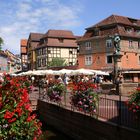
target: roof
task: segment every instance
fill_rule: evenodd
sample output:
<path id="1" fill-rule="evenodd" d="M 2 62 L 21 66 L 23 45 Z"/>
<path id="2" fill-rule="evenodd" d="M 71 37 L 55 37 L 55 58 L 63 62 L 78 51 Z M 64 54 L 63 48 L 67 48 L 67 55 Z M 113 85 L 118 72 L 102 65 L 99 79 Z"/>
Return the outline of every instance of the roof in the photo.
<path id="1" fill-rule="evenodd" d="M 21 39 L 21 46 L 27 46 L 27 39 Z"/>
<path id="2" fill-rule="evenodd" d="M 72 32 L 73 31 L 65 30 L 48 30 L 48 32 L 42 37 L 47 37 L 60 38 L 71 38 L 71 39 L 75 38 L 75 37 Z"/>
<path id="3" fill-rule="evenodd" d="M 124 24 L 130 26 L 135 26 L 140 27 L 140 20 L 138 19 L 136 19 L 128 17 L 116 15 L 112 15 L 110 16 L 98 23 L 92 26 L 87 28 L 87 30 L 90 29 L 97 27 L 98 27 L 114 24 L 119 24 L 117 23 L 121 24 Z"/>
<path id="4" fill-rule="evenodd" d="M 29 38 L 32 40 L 36 41 L 40 41 L 40 38 L 42 38 L 44 34 L 40 33 L 30 33 Z"/>
<path id="5" fill-rule="evenodd" d="M 55 46 L 60 47 L 58 46 L 63 47 L 77 47 L 76 38 L 75 40 L 69 39 L 64 39 L 62 44 L 59 40 L 60 39 L 54 38 L 49 38 L 48 41 L 47 46 L 52 46 L 50 47 Z"/>
<path id="6" fill-rule="evenodd" d="M 2 50 L 0 50 L 0 56 L 8 57 L 8 55 Z"/>

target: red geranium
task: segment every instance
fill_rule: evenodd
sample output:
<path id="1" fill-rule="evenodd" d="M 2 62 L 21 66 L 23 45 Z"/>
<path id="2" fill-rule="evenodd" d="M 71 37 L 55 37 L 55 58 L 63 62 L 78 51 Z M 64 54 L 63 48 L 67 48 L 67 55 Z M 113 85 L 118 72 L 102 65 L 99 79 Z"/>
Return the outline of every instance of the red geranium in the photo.
<path id="1" fill-rule="evenodd" d="M 13 117 L 14 113 L 15 112 L 6 111 L 5 115 L 4 116 L 5 119 L 9 119 Z"/>
<path id="2" fill-rule="evenodd" d="M 128 102 L 127 100 L 127 104 L 129 108 L 129 110 L 133 111 L 135 113 L 140 116 L 140 87 L 138 87 L 130 96 Z"/>
<path id="3" fill-rule="evenodd" d="M 11 77 L 10 75 L 6 75 L 2 78 L 5 80 L 1 83 L 0 88 L 0 120 L 1 132 L 0 139 L 25 139 L 27 138 L 33 140 L 35 136 L 37 140 L 38 138 L 39 140 L 39 135 L 41 135 L 41 129 L 40 131 L 41 124 L 40 126 L 39 120 L 36 119 L 36 115 L 35 114 L 31 115 L 31 111 L 32 112 L 29 100 L 29 94 L 30 86 L 31 86 L 28 80 L 29 79 L 18 77 Z"/>
<path id="4" fill-rule="evenodd" d="M 94 112 L 95 113 L 97 108 L 98 96 L 97 91 L 96 87 L 97 88 L 95 84 L 89 81 L 90 82 L 80 82 L 82 81 L 79 82 L 74 84 L 73 89 L 71 95 L 72 93 L 71 100 L 71 105 L 75 107 L 80 111 L 82 111 L 92 113 Z"/>

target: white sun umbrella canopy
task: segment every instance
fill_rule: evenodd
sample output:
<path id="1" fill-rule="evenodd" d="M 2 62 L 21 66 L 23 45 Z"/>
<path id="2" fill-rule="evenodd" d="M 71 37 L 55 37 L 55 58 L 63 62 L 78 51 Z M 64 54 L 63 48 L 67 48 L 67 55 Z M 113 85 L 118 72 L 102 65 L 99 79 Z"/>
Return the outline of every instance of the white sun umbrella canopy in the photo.
<path id="1" fill-rule="evenodd" d="M 24 75 L 33 75 L 33 71 L 30 70 L 30 71 L 25 72 Z"/>
<path id="2" fill-rule="evenodd" d="M 85 69 L 76 69 L 78 70 L 74 70 L 72 73 L 72 75 L 82 75 L 80 74 L 89 75 L 94 75 L 96 73 L 89 71 L 91 70 Z"/>
<path id="3" fill-rule="evenodd" d="M 14 73 L 10 73 L 11 76 L 16 76 L 18 75 Z"/>
<path id="4" fill-rule="evenodd" d="M 62 69 L 60 70 L 59 71 L 60 76 L 61 75 L 65 74 L 70 75 L 72 74 L 74 70 L 66 69 Z"/>
<path id="5" fill-rule="evenodd" d="M 92 72 L 93 72 L 97 75 L 110 75 L 108 74 L 110 73 L 99 70 L 88 70 Z"/>
<path id="6" fill-rule="evenodd" d="M 43 70 L 37 70 L 32 72 L 34 73 L 31 75 L 44 75 Z"/>
<path id="7" fill-rule="evenodd" d="M 54 73 L 54 71 L 50 69 L 48 70 L 44 70 L 43 74 L 44 73 L 46 75 L 53 75 Z"/>
<path id="8" fill-rule="evenodd" d="M 25 72 L 24 72 L 17 74 L 17 76 L 24 76 L 25 74 Z"/>

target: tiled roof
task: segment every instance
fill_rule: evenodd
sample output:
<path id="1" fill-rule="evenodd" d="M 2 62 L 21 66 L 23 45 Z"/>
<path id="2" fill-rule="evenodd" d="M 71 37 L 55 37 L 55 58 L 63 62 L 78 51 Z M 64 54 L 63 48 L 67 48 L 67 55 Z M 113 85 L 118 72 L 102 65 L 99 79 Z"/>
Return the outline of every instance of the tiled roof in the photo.
<path id="1" fill-rule="evenodd" d="M 64 39 L 62 44 L 61 42 L 60 42 L 58 38 L 48 38 L 48 41 L 47 46 L 52 46 L 50 47 L 55 46 L 59 47 L 57 46 L 64 47 L 77 47 L 77 45 L 76 40 L 68 39 Z"/>
<path id="2" fill-rule="evenodd" d="M 29 39 L 36 41 L 40 41 L 40 37 L 41 39 L 44 34 L 40 33 L 30 33 L 29 37 L 31 38 Z"/>
<path id="3" fill-rule="evenodd" d="M 48 40 L 42 44 L 38 44 L 35 48 L 46 47 L 46 46 L 57 47 L 76 47 L 77 49 L 77 45 L 76 41 L 77 37 L 73 35 L 72 31 L 64 30 L 48 30 L 48 31 L 42 38 L 42 39 L 45 38 Z M 60 41 L 61 40 L 63 41 Z"/>
<path id="4" fill-rule="evenodd" d="M 38 42 L 31 42 L 32 49 L 34 49 L 38 46 Z"/>
<path id="5" fill-rule="evenodd" d="M 21 46 L 27 46 L 27 39 L 21 39 Z"/>
<path id="6" fill-rule="evenodd" d="M 112 15 L 107 18 L 96 24 L 92 26 L 87 28 L 87 29 L 91 29 L 92 28 L 104 26 L 112 24 L 118 24 L 116 23 L 123 24 L 130 26 L 135 26 L 140 27 L 140 20 L 138 19 L 134 19 L 129 17 L 114 15 Z"/>
<path id="7" fill-rule="evenodd" d="M 5 57 L 9 57 L 8 56 L 3 50 L 0 50 L 0 55 Z"/>
<path id="8" fill-rule="evenodd" d="M 42 37 L 51 37 L 56 38 L 54 37 L 59 38 L 75 38 L 75 37 L 72 32 L 73 31 L 65 30 L 48 30 L 48 32 Z"/>

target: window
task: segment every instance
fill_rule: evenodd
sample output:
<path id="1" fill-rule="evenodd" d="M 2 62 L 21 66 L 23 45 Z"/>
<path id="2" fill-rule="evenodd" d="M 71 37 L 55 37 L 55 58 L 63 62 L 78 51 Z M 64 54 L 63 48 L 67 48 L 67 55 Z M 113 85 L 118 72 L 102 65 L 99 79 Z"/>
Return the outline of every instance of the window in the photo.
<path id="1" fill-rule="evenodd" d="M 129 40 L 129 48 L 133 48 L 133 41 L 131 40 Z"/>
<path id="2" fill-rule="evenodd" d="M 100 57 L 98 55 L 96 62 L 98 65 L 100 62 Z"/>
<path id="3" fill-rule="evenodd" d="M 98 36 L 99 34 L 99 29 L 96 28 L 96 30 L 95 28 L 93 32 L 94 36 Z"/>
<path id="4" fill-rule="evenodd" d="M 91 65 L 92 63 L 92 56 L 90 55 L 86 56 L 85 57 L 85 65 Z"/>
<path id="5" fill-rule="evenodd" d="M 114 45 L 112 45 L 112 41 L 113 40 L 110 39 L 106 40 L 106 47 L 110 48 Z"/>
<path id="6" fill-rule="evenodd" d="M 139 35 L 140 35 L 140 30 L 136 30 L 136 34 Z"/>
<path id="7" fill-rule="evenodd" d="M 38 53 L 39 56 L 42 55 L 42 50 L 40 49 L 39 48 Z"/>
<path id="8" fill-rule="evenodd" d="M 85 42 L 86 50 L 91 50 L 91 42 Z"/>
<path id="9" fill-rule="evenodd" d="M 112 55 L 107 55 L 107 64 L 111 64 L 112 62 Z"/>
<path id="10" fill-rule="evenodd" d="M 48 54 L 51 54 L 51 50 L 48 50 Z"/>
<path id="11" fill-rule="evenodd" d="M 38 59 L 38 67 L 42 66 L 41 65 L 41 59 Z"/>
<path id="12" fill-rule="evenodd" d="M 73 66 L 73 62 L 69 62 L 70 67 L 72 64 Z"/>
<path id="13" fill-rule="evenodd" d="M 140 41 L 138 41 L 138 49 L 140 49 Z"/>
<path id="14" fill-rule="evenodd" d="M 42 53 L 43 55 L 46 54 L 46 48 L 42 48 Z"/>
<path id="15" fill-rule="evenodd" d="M 131 33 L 132 32 L 132 28 L 125 28 L 125 30 L 127 33 Z"/>
<path id="16" fill-rule="evenodd" d="M 43 58 L 42 61 L 42 66 L 46 66 L 46 58 Z"/>
<path id="17" fill-rule="evenodd" d="M 58 39 L 60 43 L 63 43 L 65 41 L 63 40 L 65 39 L 61 38 L 59 39 Z"/>
<path id="18" fill-rule="evenodd" d="M 73 51 L 71 50 L 70 49 L 69 54 L 73 54 Z"/>
<path id="19" fill-rule="evenodd" d="M 138 58 L 138 63 L 140 66 L 140 55 Z"/>

